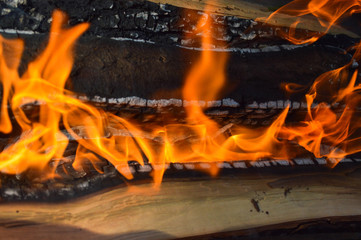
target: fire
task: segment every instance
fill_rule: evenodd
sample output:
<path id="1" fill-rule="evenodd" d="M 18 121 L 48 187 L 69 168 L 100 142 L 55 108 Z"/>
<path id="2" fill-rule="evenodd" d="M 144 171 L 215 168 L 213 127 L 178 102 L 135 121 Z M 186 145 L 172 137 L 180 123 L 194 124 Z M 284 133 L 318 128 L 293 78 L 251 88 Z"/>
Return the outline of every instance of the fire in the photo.
<path id="1" fill-rule="evenodd" d="M 287 19 L 290 23 L 290 28 L 285 31 L 280 31 L 280 35 L 284 38 L 295 44 L 307 44 L 313 43 L 328 32 L 333 27 L 344 18 L 353 14 L 361 12 L 361 0 L 295 0 L 274 11 L 265 21 L 267 24 L 275 21 Z M 315 31 L 303 36 L 299 35 L 296 30 L 298 26 L 309 25 L 312 18 L 317 21 L 319 31 Z"/>
<path id="2" fill-rule="evenodd" d="M 360 136 L 356 134 L 360 127 L 358 123 L 359 119 L 355 115 L 355 111 L 359 108 L 360 100 L 359 90 L 361 89 L 361 84 L 356 84 L 358 73 L 358 69 L 354 70 L 351 76 L 349 76 L 350 69 L 354 61 L 360 59 L 361 55 L 361 43 L 355 46 L 356 51 L 351 62 L 345 66 L 326 73 L 318 77 L 315 81 L 306 97 L 308 109 L 306 119 L 299 126 L 283 127 L 281 135 L 289 140 L 293 140 L 317 157 L 325 157 L 334 161 L 330 165 L 335 166 L 341 160 L 348 155 L 361 151 L 361 147 Z M 323 102 L 313 109 L 311 107 L 317 97 L 319 92 L 327 92 L 330 97 L 331 105 L 340 104 L 344 104 L 344 110 L 339 114 L 336 110 L 332 110 L 330 105 Z M 335 85 L 341 85 L 340 88 L 333 86 Z"/>
<path id="3" fill-rule="evenodd" d="M 127 180 L 133 177 L 128 161 L 135 161 L 142 165 L 147 162 L 153 166 L 152 176 L 157 186 L 161 181 L 169 163 L 211 163 L 208 172 L 213 175 L 218 173 L 217 163 L 225 161 L 256 160 L 264 158 L 289 159 L 294 156 L 292 145 L 296 144 L 319 157 L 340 160 L 346 156 L 361 150 L 360 136 L 355 134 L 359 127 L 354 113 L 360 101 L 359 91 L 361 86 L 356 84 L 357 70 L 349 76 L 351 63 L 342 68 L 324 74 L 317 78 L 306 97 L 308 109 L 305 121 L 291 125 L 286 123 L 289 106 L 285 108 L 273 123 L 268 127 L 252 129 L 241 126 L 228 126 L 228 132 L 223 131 L 226 126 L 221 126 L 204 113 L 206 107 L 203 103 L 218 99 L 220 92 L 226 81 L 225 70 L 228 58 L 227 51 L 212 51 L 212 28 L 207 9 L 197 28 L 202 36 L 202 49 L 199 59 L 194 65 L 185 81 L 183 89 L 183 97 L 189 104 L 185 106 L 186 124 L 170 124 L 163 126 L 152 125 L 152 130 L 146 130 L 136 122 L 103 111 L 74 97 L 76 94 L 64 89 L 73 65 L 73 50 L 75 42 L 90 25 L 83 23 L 71 28 L 65 28 L 66 16 L 60 11 L 54 11 L 49 43 L 43 53 L 28 65 L 28 70 L 21 76 L 17 73 L 24 45 L 21 40 L 8 40 L 0 37 L 0 77 L 3 87 L 3 97 L 1 107 L 0 131 L 5 134 L 11 133 L 15 123 L 22 129 L 19 138 L 11 139 L 8 145 L 0 154 L 0 171 L 10 174 L 16 174 L 32 168 L 48 172 L 50 176 L 54 176 L 54 169 L 48 163 L 54 159 L 62 159 L 70 140 L 68 136 L 77 141 L 78 146 L 73 164 L 74 169 L 81 169 L 83 161 L 91 161 L 96 169 L 101 173 L 96 164 L 102 158 L 108 160 Z M 275 18 L 280 12 L 296 16 L 311 14 L 317 18 L 326 31 L 339 19 L 344 15 L 359 11 L 359 1 L 348 1 L 347 5 L 336 1 L 300 1 L 296 0 L 272 14 L 269 18 Z M 346 105 L 341 114 L 337 113 L 326 103 L 320 103 L 315 109 L 310 108 L 321 90 L 330 92 L 332 102 Z M 316 34 L 306 38 L 297 38 L 292 30 L 286 38 L 295 43 L 312 43 L 321 36 Z M 25 110 L 26 104 L 39 104 L 37 117 L 28 116 Z M 353 61 L 361 57 L 361 44 L 355 47 L 356 51 Z M 303 86 L 289 85 L 286 89 L 300 88 Z M 112 135 L 113 131 L 121 131 L 126 134 Z M 342 88 L 334 88 L 334 82 L 339 82 Z M 188 136 L 188 139 L 178 140 L 183 136 Z M 340 9 L 334 10 L 335 5 Z"/>

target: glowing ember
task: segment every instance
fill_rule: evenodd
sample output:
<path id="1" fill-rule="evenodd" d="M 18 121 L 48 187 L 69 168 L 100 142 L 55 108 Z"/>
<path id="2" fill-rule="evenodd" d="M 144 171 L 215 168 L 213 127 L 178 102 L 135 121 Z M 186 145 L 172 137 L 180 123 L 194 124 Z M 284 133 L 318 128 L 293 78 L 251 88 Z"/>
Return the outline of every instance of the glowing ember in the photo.
<path id="1" fill-rule="evenodd" d="M 0 170 L 5 173 L 14 174 L 33 168 L 48 172 L 50 177 L 55 175 L 47 162 L 53 159 L 62 159 L 69 140 L 58 126 L 63 125 L 68 133 L 79 143 L 73 167 L 80 170 L 83 161 L 92 161 L 95 167 L 99 157 L 107 159 L 123 175 L 130 180 L 133 176 L 128 166 L 128 161 L 136 161 L 143 166 L 145 158 L 153 167 L 153 177 L 156 184 L 161 182 L 168 163 L 199 163 L 206 162 L 212 164 L 208 170 L 210 174 L 216 175 L 218 170 L 216 163 L 225 161 L 256 160 L 264 158 L 289 159 L 294 156 L 292 145 L 297 144 L 316 156 L 339 160 L 348 155 L 361 150 L 360 136 L 355 134 L 359 127 L 354 115 L 354 111 L 360 101 L 358 91 L 361 86 L 356 84 L 357 70 L 348 76 L 351 63 L 342 68 L 326 73 L 317 78 L 306 97 L 308 108 L 306 119 L 302 122 L 291 125 L 284 124 L 290 107 L 288 106 L 268 128 L 251 129 L 241 126 L 232 126 L 227 134 L 222 131 L 222 127 L 204 113 L 205 107 L 200 104 L 189 104 L 185 106 L 187 124 L 171 124 L 164 126 L 151 126 L 153 131 L 146 131 L 137 125 L 135 121 L 131 122 L 107 112 L 102 111 L 73 97 L 73 93 L 64 89 L 65 83 L 68 79 L 73 63 L 72 51 L 75 40 L 88 28 L 88 24 L 82 24 L 67 29 L 63 26 L 66 21 L 65 14 L 55 10 L 48 46 L 38 58 L 29 64 L 26 72 L 20 77 L 17 72 L 23 49 L 23 42 L 19 40 L 6 40 L 0 36 L 0 79 L 3 85 L 3 98 L 1 108 L 0 132 L 9 133 L 14 129 L 9 116 L 8 103 L 16 123 L 21 129 L 20 138 L 11 140 L 10 144 L 0 153 Z M 224 71 L 227 60 L 227 53 L 211 51 L 212 35 L 208 11 L 199 22 L 198 28 L 202 34 L 203 50 L 198 61 L 193 67 L 185 82 L 183 93 L 184 100 L 191 102 L 218 100 L 219 93 L 226 81 Z M 279 13 L 301 16 L 312 13 L 325 28 L 325 32 L 342 16 L 359 10 L 359 1 L 348 1 L 349 4 L 342 4 L 338 1 L 309 1 L 306 8 L 304 1 L 295 1 L 272 14 L 269 18 L 276 18 Z M 328 92 L 334 102 L 347 104 L 342 114 L 335 113 L 326 103 L 322 103 L 312 110 L 311 106 L 321 89 Z M 315 42 L 321 34 L 297 38 L 292 30 L 286 38 L 295 43 Z M 25 104 L 39 102 L 38 118 L 28 117 L 24 110 Z M 179 143 L 178 136 L 192 136 L 192 141 Z M 108 134 L 111 129 L 128 133 L 118 136 Z M 287 90 L 302 88 L 302 86 L 286 85 Z M 359 58 L 361 50 L 359 45 L 353 60 Z M 333 83 L 338 81 L 341 88 L 335 89 Z M 156 144 L 149 139 L 159 139 Z M 143 138 L 147 134 L 151 138 Z"/>

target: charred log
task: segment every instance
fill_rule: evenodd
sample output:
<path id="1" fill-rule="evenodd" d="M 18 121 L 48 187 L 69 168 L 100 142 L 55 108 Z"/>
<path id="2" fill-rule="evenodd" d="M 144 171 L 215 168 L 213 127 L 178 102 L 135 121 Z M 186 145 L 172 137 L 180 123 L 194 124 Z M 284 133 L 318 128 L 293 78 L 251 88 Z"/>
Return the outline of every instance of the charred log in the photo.
<path id="1" fill-rule="evenodd" d="M 187 49 L 171 46 L 129 41 L 119 41 L 108 39 L 85 37 L 78 42 L 75 53 L 75 62 L 69 83 L 68 88 L 80 94 L 84 94 L 91 98 L 97 95 L 106 98 L 118 98 L 135 96 L 146 99 L 181 99 L 181 89 L 191 65 L 196 61 L 201 51 L 194 49 Z M 229 52 L 229 62 L 226 70 L 227 84 L 220 95 L 220 99 L 225 98 L 232 98 L 243 106 L 256 102 L 264 102 L 282 100 L 302 101 L 307 88 L 295 95 L 288 96 L 281 87 L 281 83 L 296 83 L 306 86 L 310 86 L 317 76 L 325 72 L 342 66 L 350 61 L 351 56 L 341 48 L 332 46 L 326 42 L 318 45 L 295 47 L 288 45 L 258 48 L 237 48 Z M 23 35 L 27 47 L 23 56 L 23 62 L 20 72 L 24 71 L 29 61 L 36 57 L 44 45 L 45 36 L 37 35 Z"/>

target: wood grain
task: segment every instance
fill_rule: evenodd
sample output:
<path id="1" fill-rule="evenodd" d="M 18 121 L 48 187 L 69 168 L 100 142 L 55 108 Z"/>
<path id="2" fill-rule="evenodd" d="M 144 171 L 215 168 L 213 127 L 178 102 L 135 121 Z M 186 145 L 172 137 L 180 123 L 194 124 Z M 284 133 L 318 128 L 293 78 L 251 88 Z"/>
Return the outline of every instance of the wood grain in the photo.
<path id="1" fill-rule="evenodd" d="M 263 21 L 275 10 L 282 6 L 285 1 L 273 0 L 260 0 L 256 1 L 238 0 L 207 0 L 209 1 L 201 0 L 148 0 L 157 3 L 168 4 L 184 8 L 199 10 L 204 10 L 207 4 L 210 12 L 222 15 L 236 16 L 241 18 L 250 19 L 258 19 L 259 21 Z M 322 31 L 324 30 L 315 19 L 308 19 L 298 25 L 299 28 L 314 31 Z M 274 25 L 288 27 L 293 23 L 295 19 L 288 16 L 280 14 L 278 18 L 270 21 L 267 23 Z M 329 34 L 344 34 L 354 38 L 359 38 L 360 36 L 340 26 L 336 25 L 329 30 Z"/>
<path id="2" fill-rule="evenodd" d="M 0 203 L 0 234 L 5 237 L 10 236 L 14 239 L 37 239 L 42 236 L 47 236 L 47 239 L 59 239 L 65 237 L 60 232 L 82 239 L 104 239 L 116 237 L 120 239 L 165 239 L 198 235 L 259 227 L 287 222 L 321 218 L 334 216 L 339 217 L 361 215 L 361 193 L 360 170 L 339 171 L 305 172 L 301 174 L 294 174 L 291 169 L 290 174 L 250 174 L 224 177 L 217 179 L 176 180 L 164 182 L 159 190 L 154 190 L 150 184 L 143 184 L 126 188 L 119 188 L 85 197 L 70 202 L 54 204 L 40 203 Z"/>

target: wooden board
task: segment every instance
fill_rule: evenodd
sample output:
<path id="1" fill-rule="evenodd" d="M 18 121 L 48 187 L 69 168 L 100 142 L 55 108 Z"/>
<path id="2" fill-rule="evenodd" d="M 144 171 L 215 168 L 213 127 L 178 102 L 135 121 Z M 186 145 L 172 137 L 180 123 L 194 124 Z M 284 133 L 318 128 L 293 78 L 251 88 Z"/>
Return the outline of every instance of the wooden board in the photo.
<path id="1" fill-rule="evenodd" d="M 236 176 L 228 176 L 217 179 L 183 179 L 164 182 L 159 191 L 153 189 L 149 183 L 125 188 L 123 187 L 81 198 L 70 202 L 54 204 L 46 203 L 0 203 L 0 234 L 5 239 L 63 239 L 70 236 L 80 239 L 166 239 L 253 228 L 292 221 L 310 220 L 324 217 L 357 216 L 361 215 L 361 173 L 360 169 L 337 171 L 306 171 L 296 174 L 292 170 L 287 174 L 248 174 Z"/>
<path id="2" fill-rule="evenodd" d="M 171 0 L 148 0 L 157 3 L 168 4 L 184 8 L 193 9 L 203 11 L 207 4 L 209 11 L 217 14 L 224 15 L 235 16 L 240 18 L 265 20 L 271 13 L 289 1 L 271 0 L 260 0 L 256 1 L 242 0 Z M 315 19 L 310 19 L 298 25 L 299 28 L 306 29 L 313 31 L 323 31 L 323 29 Z M 294 18 L 290 19 L 290 17 L 286 15 L 280 15 L 277 19 L 269 21 L 269 24 L 288 27 L 294 22 Z M 334 25 L 328 33 L 335 34 L 344 34 L 355 38 L 359 38 L 359 35 L 340 26 Z"/>

